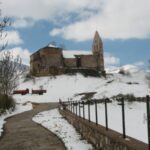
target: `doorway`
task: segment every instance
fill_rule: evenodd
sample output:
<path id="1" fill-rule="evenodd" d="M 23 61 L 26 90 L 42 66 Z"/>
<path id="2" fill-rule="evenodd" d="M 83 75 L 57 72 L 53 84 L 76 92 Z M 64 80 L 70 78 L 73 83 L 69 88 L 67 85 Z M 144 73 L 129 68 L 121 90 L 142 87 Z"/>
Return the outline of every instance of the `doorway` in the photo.
<path id="1" fill-rule="evenodd" d="M 81 57 L 79 55 L 77 58 L 76 56 L 77 62 L 77 68 L 81 67 Z"/>

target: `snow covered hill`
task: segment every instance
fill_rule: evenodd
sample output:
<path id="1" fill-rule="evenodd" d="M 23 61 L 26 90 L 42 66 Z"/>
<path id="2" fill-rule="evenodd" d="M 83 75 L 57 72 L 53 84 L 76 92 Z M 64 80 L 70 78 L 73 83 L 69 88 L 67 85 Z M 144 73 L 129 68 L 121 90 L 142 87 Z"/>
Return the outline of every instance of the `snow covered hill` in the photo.
<path id="1" fill-rule="evenodd" d="M 146 82 L 145 75 L 145 71 L 141 70 L 139 70 L 136 66 L 128 65 L 118 69 L 118 68 L 114 70 L 107 70 L 109 73 L 106 78 L 102 77 L 103 78 L 89 77 L 84 77 L 84 76 L 80 74 L 72 75 L 62 75 L 54 77 L 40 77 L 29 80 L 25 82 L 24 81 L 24 77 L 20 78 L 18 89 L 24 89 L 29 88 L 31 93 L 32 88 L 33 89 L 38 89 L 42 86 L 44 86 L 42 87 L 48 91 L 42 95 L 34 95 L 30 94 L 22 96 L 23 95 L 14 95 L 14 99 L 15 97 L 19 102 L 23 103 L 27 101 L 38 102 L 58 102 L 59 100 L 60 99 L 64 101 L 68 100 L 68 98 L 73 98 L 75 94 L 79 93 L 90 92 L 96 92 L 96 93 L 93 98 L 99 99 L 100 98 L 107 97 L 111 97 L 120 94 L 134 94 L 134 96 L 139 97 L 145 97 L 148 93 L 148 86 Z M 118 73 L 121 70 L 123 70 L 123 74 L 122 72 Z"/>
<path id="2" fill-rule="evenodd" d="M 69 97 L 73 100 L 80 100 L 84 95 L 78 93 L 84 93 L 93 92 L 93 99 L 98 99 L 106 97 L 110 97 L 115 96 L 119 94 L 132 94 L 136 97 L 144 97 L 148 94 L 148 86 L 147 82 L 145 78 L 146 72 L 143 70 L 141 70 L 135 66 L 131 65 L 127 65 L 120 68 L 115 68 L 107 69 L 107 74 L 106 78 L 86 77 L 80 74 L 72 75 L 62 75 L 54 77 L 42 77 L 31 79 L 25 82 L 24 83 L 25 77 L 22 77 L 19 82 L 20 82 L 18 89 L 23 89 L 30 88 L 30 94 L 26 95 L 14 95 L 14 97 L 18 103 L 24 103 L 29 101 L 36 102 L 58 102 L 60 98 L 63 101 L 67 101 Z M 145 102 L 134 102 L 130 103 L 125 101 L 126 126 L 126 131 L 127 135 L 135 138 L 147 143 L 147 132 L 146 111 L 146 106 Z M 108 104 L 108 120 L 109 128 L 122 133 L 121 108 L 117 101 L 111 101 L 113 102 Z M 105 115 L 104 104 L 100 103 L 98 106 L 98 123 L 105 126 Z M 32 89 L 39 89 L 41 86 L 48 91 L 42 95 L 32 95 L 31 92 Z M 94 104 L 91 108 L 91 121 L 95 122 L 95 109 Z M 86 105 L 85 110 L 85 115 L 88 119 L 87 107 Z"/>

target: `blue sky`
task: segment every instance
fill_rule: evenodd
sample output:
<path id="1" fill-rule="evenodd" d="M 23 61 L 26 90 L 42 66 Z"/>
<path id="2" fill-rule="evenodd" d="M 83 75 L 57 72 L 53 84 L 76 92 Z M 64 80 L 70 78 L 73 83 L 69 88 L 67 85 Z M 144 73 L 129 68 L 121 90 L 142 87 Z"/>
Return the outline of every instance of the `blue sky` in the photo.
<path id="1" fill-rule="evenodd" d="M 150 13 L 150 1 L 148 0 L 93 0 L 91 4 L 91 0 L 50 0 L 10 0 L 2 0 L 1 6 L 3 15 L 9 16 L 12 20 L 12 24 L 8 32 L 7 40 L 9 44 L 8 49 L 13 51 L 14 55 L 20 54 L 25 64 L 29 64 L 29 58 L 30 54 L 34 52 L 40 48 L 46 46 L 50 42 L 55 41 L 59 45 L 65 45 L 66 50 L 91 50 L 91 46 L 93 37 L 96 30 L 98 30 L 101 37 L 103 41 L 105 54 L 105 59 L 106 65 L 111 66 L 118 66 L 128 64 L 132 64 L 137 65 L 143 67 L 147 67 L 147 62 L 150 57 L 150 21 L 149 17 Z"/>

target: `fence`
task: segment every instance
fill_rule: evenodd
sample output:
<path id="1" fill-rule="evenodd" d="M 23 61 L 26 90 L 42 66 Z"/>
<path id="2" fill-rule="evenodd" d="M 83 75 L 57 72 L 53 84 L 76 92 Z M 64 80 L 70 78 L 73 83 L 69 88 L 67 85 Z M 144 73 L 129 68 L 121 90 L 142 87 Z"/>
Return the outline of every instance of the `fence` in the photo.
<path id="1" fill-rule="evenodd" d="M 91 105 L 94 105 L 95 109 L 95 122 L 93 122 L 97 125 L 99 124 L 98 119 L 98 113 L 97 104 L 100 102 L 96 100 L 92 100 L 94 101 L 74 101 L 60 102 L 63 108 L 64 109 L 78 116 L 84 118 L 82 119 L 87 119 L 90 123 L 91 121 Z M 125 102 L 124 98 L 121 98 L 120 101 L 119 105 L 121 106 L 122 129 L 122 137 L 125 138 L 126 138 L 126 131 L 125 108 Z M 146 101 L 147 115 L 147 119 L 148 135 L 148 150 L 150 150 L 150 100 L 149 96 L 146 96 Z M 110 101 L 107 97 L 103 102 L 104 103 L 105 113 L 105 129 L 108 130 L 109 130 L 108 121 L 108 108 L 107 106 Z M 85 118 L 85 105 L 87 105 L 87 108 L 88 116 L 89 117 Z"/>

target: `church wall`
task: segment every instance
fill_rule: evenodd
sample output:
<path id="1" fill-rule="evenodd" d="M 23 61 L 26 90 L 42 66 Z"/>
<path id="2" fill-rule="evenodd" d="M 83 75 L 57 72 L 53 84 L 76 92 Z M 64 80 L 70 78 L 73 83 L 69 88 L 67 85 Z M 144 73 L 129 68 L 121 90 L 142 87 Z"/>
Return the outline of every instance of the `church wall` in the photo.
<path id="1" fill-rule="evenodd" d="M 68 68 L 72 67 L 76 67 L 77 66 L 76 61 L 76 59 L 74 58 L 65 58 L 64 61 L 65 67 L 70 67 Z"/>
<path id="2" fill-rule="evenodd" d="M 97 65 L 96 59 L 94 55 L 82 55 L 81 58 L 81 67 L 86 68 L 90 68 L 94 69 L 98 66 Z"/>
<path id="3" fill-rule="evenodd" d="M 52 66 L 59 67 L 63 65 L 62 63 L 62 59 L 61 55 L 53 54 L 50 55 L 46 57 L 45 56 L 46 65 L 50 67 Z"/>
<path id="4" fill-rule="evenodd" d="M 40 51 L 40 55 L 43 63 L 42 64 L 46 66 L 42 66 L 47 68 L 48 67 L 54 66 L 58 67 L 63 66 L 62 59 L 62 50 L 58 48 L 59 49 L 54 48 L 48 48 L 50 47 L 45 48 Z"/>
<path id="5" fill-rule="evenodd" d="M 37 61 L 33 61 L 31 64 L 31 68 L 29 69 L 31 69 L 31 73 L 34 75 L 35 75 L 40 72 L 40 66 L 39 68 L 40 64 L 40 61 L 36 60 Z"/>

